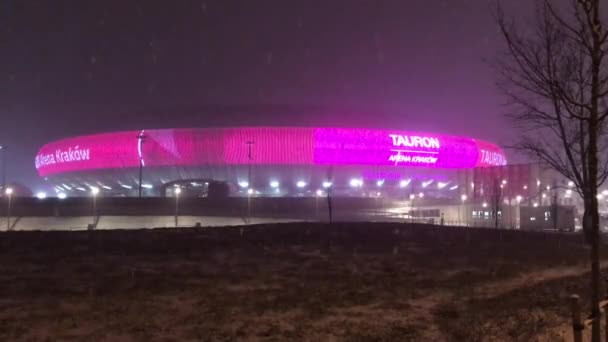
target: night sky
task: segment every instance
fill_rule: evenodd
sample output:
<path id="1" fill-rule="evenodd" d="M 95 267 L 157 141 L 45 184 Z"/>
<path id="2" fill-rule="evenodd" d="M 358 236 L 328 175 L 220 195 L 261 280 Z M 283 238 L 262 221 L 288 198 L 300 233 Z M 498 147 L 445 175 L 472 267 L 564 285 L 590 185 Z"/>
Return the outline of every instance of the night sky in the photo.
<path id="1" fill-rule="evenodd" d="M 33 164 L 35 152 L 46 142 L 64 137 L 113 130 L 241 125 L 352 126 L 426 131 L 470 136 L 506 144 L 512 140 L 513 132 L 502 117 L 505 111 L 502 98 L 495 86 L 496 74 L 487 63 L 499 53 L 503 45 L 491 13 L 491 0 L 219 0 L 193 1 L 111 0 L 97 1 L 39 0 L 5 0 L 0 3 L 0 142 L 10 146 L 9 180 L 27 183 L 36 190 L 42 182 L 37 177 Z M 509 0 L 507 10 L 516 16 L 530 10 L 530 0 Z"/>

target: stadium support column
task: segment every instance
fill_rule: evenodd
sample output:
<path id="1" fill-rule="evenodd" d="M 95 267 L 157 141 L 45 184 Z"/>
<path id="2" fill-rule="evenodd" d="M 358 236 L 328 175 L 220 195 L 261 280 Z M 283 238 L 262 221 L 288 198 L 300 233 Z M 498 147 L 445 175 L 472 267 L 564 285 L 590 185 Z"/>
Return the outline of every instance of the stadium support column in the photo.
<path id="1" fill-rule="evenodd" d="M 138 141 L 139 168 L 139 174 L 138 193 L 138 197 L 141 198 L 142 196 L 142 192 L 143 170 L 144 165 L 143 152 L 143 145 L 145 141 L 146 138 L 143 129 L 137 137 Z"/>
<path id="2" fill-rule="evenodd" d="M 251 179 L 252 169 L 252 164 L 253 158 L 252 151 L 252 147 L 255 143 L 255 141 L 247 141 L 246 143 L 248 147 L 248 180 L 247 178 L 248 185 L 251 189 L 252 185 Z"/>

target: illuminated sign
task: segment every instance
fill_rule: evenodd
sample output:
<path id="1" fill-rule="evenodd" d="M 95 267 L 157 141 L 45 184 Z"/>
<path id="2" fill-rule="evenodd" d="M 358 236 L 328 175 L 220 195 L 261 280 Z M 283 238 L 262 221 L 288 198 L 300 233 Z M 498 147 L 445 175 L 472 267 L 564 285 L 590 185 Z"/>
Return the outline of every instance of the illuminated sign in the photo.
<path id="1" fill-rule="evenodd" d="M 392 140 L 392 144 L 397 147 L 401 146 L 408 147 L 412 147 L 416 148 L 421 147 L 428 148 L 439 149 L 440 147 L 439 139 L 435 138 L 427 137 L 413 136 L 403 135 L 389 134 L 389 136 Z"/>
<path id="2" fill-rule="evenodd" d="M 78 161 L 85 161 L 90 160 L 90 149 L 86 148 L 80 148 L 78 145 L 73 147 L 69 147 L 65 150 L 58 148 L 52 153 L 40 154 L 36 156 L 35 160 L 35 164 L 36 168 L 39 168 L 59 163 L 68 163 Z"/>
<path id="3" fill-rule="evenodd" d="M 480 159 L 483 164 L 492 165 L 506 165 L 506 160 L 505 156 L 501 153 L 500 153 L 493 151 L 489 151 L 482 149 L 480 149 Z"/>

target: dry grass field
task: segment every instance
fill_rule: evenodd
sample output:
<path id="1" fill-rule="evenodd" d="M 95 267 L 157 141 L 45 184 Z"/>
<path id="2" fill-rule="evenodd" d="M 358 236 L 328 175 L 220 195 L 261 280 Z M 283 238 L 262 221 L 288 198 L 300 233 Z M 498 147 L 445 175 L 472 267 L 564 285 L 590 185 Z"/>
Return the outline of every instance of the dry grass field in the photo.
<path id="1" fill-rule="evenodd" d="M 587 256 L 589 252 L 578 235 L 374 223 L 340 224 L 333 225 L 299 223 L 228 228 L 76 232 L 10 232 L 0 234 L 0 341 L 362 341 L 557 341 L 569 339 L 567 297 L 577 292 L 586 300 L 588 292 Z"/>

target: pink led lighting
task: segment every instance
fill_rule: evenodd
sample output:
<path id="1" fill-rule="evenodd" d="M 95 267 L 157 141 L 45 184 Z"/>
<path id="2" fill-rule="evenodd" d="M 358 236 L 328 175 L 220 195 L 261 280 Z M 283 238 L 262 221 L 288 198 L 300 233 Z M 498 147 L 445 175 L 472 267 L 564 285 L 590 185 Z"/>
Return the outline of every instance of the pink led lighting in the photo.
<path id="1" fill-rule="evenodd" d="M 182 129 L 145 130 L 146 139 L 140 149 L 137 138 L 141 131 L 132 131 L 91 135 L 65 139 L 44 145 L 37 154 L 35 163 L 40 176 L 46 176 L 61 173 L 101 169 L 135 168 L 139 166 L 140 151 L 145 161 L 145 167 L 178 165 L 185 166 L 262 164 L 269 165 L 383 165 L 399 167 L 465 168 L 502 165 L 506 163 L 505 155 L 498 146 L 469 138 L 422 133 L 382 130 L 326 128 L 296 128 L 250 127 L 251 128 Z M 252 157 L 249 161 L 247 141 L 253 141 Z"/>

